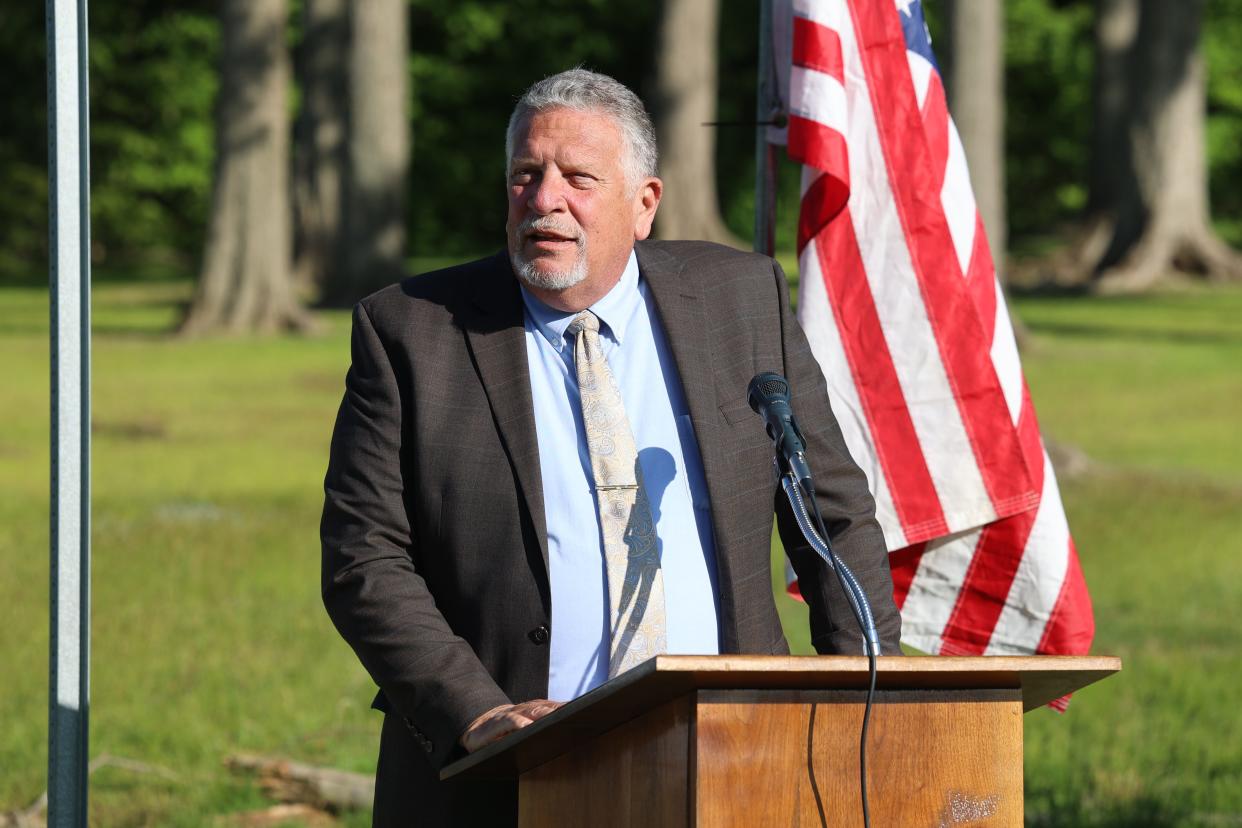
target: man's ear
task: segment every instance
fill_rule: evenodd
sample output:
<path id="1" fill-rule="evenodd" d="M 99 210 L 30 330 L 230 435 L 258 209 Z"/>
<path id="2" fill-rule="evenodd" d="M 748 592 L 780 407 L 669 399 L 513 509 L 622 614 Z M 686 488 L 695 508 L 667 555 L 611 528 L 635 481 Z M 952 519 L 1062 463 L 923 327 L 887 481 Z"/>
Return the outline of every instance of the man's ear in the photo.
<path id="1" fill-rule="evenodd" d="M 661 179 L 654 177 L 648 177 L 641 183 L 634 196 L 635 222 L 635 240 L 644 240 L 649 236 L 662 194 L 663 185 Z"/>

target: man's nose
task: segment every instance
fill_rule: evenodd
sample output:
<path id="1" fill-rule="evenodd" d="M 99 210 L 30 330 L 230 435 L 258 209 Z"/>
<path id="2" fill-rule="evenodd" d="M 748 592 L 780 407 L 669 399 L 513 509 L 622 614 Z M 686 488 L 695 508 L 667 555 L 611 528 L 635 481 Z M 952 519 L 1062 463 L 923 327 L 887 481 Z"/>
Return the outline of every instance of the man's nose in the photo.
<path id="1" fill-rule="evenodd" d="M 545 174 L 534 186 L 528 198 L 528 205 L 532 210 L 541 215 L 546 215 L 564 209 L 566 203 L 564 189 L 566 183 L 563 178 L 555 174 Z"/>

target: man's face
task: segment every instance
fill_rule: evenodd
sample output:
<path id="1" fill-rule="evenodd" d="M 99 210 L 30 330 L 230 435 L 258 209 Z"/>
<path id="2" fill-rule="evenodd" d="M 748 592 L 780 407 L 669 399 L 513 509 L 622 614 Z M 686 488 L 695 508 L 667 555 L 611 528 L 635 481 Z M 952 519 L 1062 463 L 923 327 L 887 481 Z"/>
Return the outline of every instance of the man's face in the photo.
<path id="1" fill-rule="evenodd" d="M 516 273 L 529 288 L 549 304 L 569 311 L 585 308 L 604 295 L 619 279 L 635 240 L 647 238 L 659 199 L 661 182 L 653 177 L 630 183 L 625 174 L 625 141 L 612 116 L 599 112 L 557 108 L 529 115 L 518 127 L 508 173 L 508 248 Z"/>

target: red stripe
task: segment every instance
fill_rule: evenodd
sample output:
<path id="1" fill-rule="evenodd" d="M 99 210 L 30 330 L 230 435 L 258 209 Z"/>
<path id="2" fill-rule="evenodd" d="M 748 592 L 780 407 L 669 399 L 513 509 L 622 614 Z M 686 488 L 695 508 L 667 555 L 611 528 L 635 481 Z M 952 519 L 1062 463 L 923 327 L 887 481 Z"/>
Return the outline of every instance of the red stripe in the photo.
<path id="1" fill-rule="evenodd" d="M 949 120 L 945 92 L 939 74 L 933 71 L 930 76 L 928 88 L 921 111 L 922 119 L 930 156 L 929 183 L 932 192 L 938 195 L 942 188 L 949 150 Z"/>
<path id="2" fill-rule="evenodd" d="M 804 599 L 801 594 L 799 582 L 796 577 L 788 583 L 786 589 L 787 594 L 793 599 L 804 603 Z"/>
<path id="3" fill-rule="evenodd" d="M 941 171 L 933 172 L 898 17 L 890 3 L 850 3 L 861 54 L 890 181 L 921 292 L 938 345 L 942 361 L 978 465 L 996 512 L 1003 517 L 1025 511 L 1038 504 L 1039 490 L 1031 485 L 1031 470 L 1026 468 L 1002 391 L 990 358 L 990 340 L 985 337 L 958 263 L 949 228 L 934 181 L 940 179 Z"/>
<path id="4" fill-rule="evenodd" d="M 849 179 L 848 150 L 845 137 L 838 131 L 821 123 L 791 114 L 788 127 L 788 154 L 795 161 L 815 168 L 840 179 L 848 190 Z"/>
<path id="5" fill-rule="evenodd" d="M 797 249 L 800 255 L 807 242 L 821 232 L 824 228 L 844 207 L 849 195 L 848 184 L 828 173 L 817 178 L 803 196 L 799 214 Z"/>
<path id="6" fill-rule="evenodd" d="M 1038 513 L 1038 507 L 997 521 L 983 528 L 954 607 L 942 636 L 945 641 L 953 643 L 955 651 L 964 654 L 982 654 L 987 646 L 1004 607 L 1020 564 L 1026 552 L 1030 534 Z M 1029 393 L 1025 391 L 1018 427 L 1029 465 L 1037 471 L 1032 482 L 1043 490 L 1043 452 L 1039 431 Z"/>
<path id="7" fill-rule="evenodd" d="M 977 211 L 974 243 L 967 278 L 967 286 L 973 300 L 979 320 L 984 330 L 984 334 L 989 342 L 994 341 L 997 297 L 996 277 L 992 258 L 981 215 Z"/>
<path id="8" fill-rule="evenodd" d="M 861 258 L 850 213 L 847 209 L 818 235 L 814 241 L 828 297 L 855 386 L 868 423 L 876 454 L 888 482 L 897 515 L 910 544 L 945 534 L 948 529 L 880 323 Z"/>
<path id="9" fill-rule="evenodd" d="M 1067 571 L 1057 600 L 1036 652 L 1040 654 L 1071 655 L 1085 655 L 1089 653 L 1094 635 L 1093 608 L 1072 537 L 1069 541 Z M 1071 696 L 1066 695 L 1048 703 L 1051 708 L 1065 713 Z"/>
<path id="10" fill-rule="evenodd" d="M 829 75 L 844 83 L 844 63 L 841 42 L 838 33 L 832 29 L 805 18 L 794 16 L 792 60 L 794 65 L 818 71 Z"/>
<path id="11" fill-rule="evenodd" d="M 926 547 L 926 542 L 922 542 L 891 552 L 889 558 L 894 589 L 894 600 L 899 611 L 903 608 L 904 603 Z"/>

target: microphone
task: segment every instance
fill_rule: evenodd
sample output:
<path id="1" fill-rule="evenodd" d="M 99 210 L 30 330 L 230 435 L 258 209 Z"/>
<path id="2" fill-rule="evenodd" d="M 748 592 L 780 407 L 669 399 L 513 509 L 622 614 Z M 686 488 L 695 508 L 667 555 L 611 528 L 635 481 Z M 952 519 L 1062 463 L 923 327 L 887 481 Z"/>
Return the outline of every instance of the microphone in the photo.
<path id="1" fill-rule="evenodd" d="M 792 412 L 788 382 L 779 374 L 764 372 L 754 376 L 748 386 L 748 402 L 751 408 L 765 420 L 766 431 L 774 443 L 781 468 L 791 472 L 801 485 L 810 491 L 812 476 L 805 456 L 805 442 Z"/>

